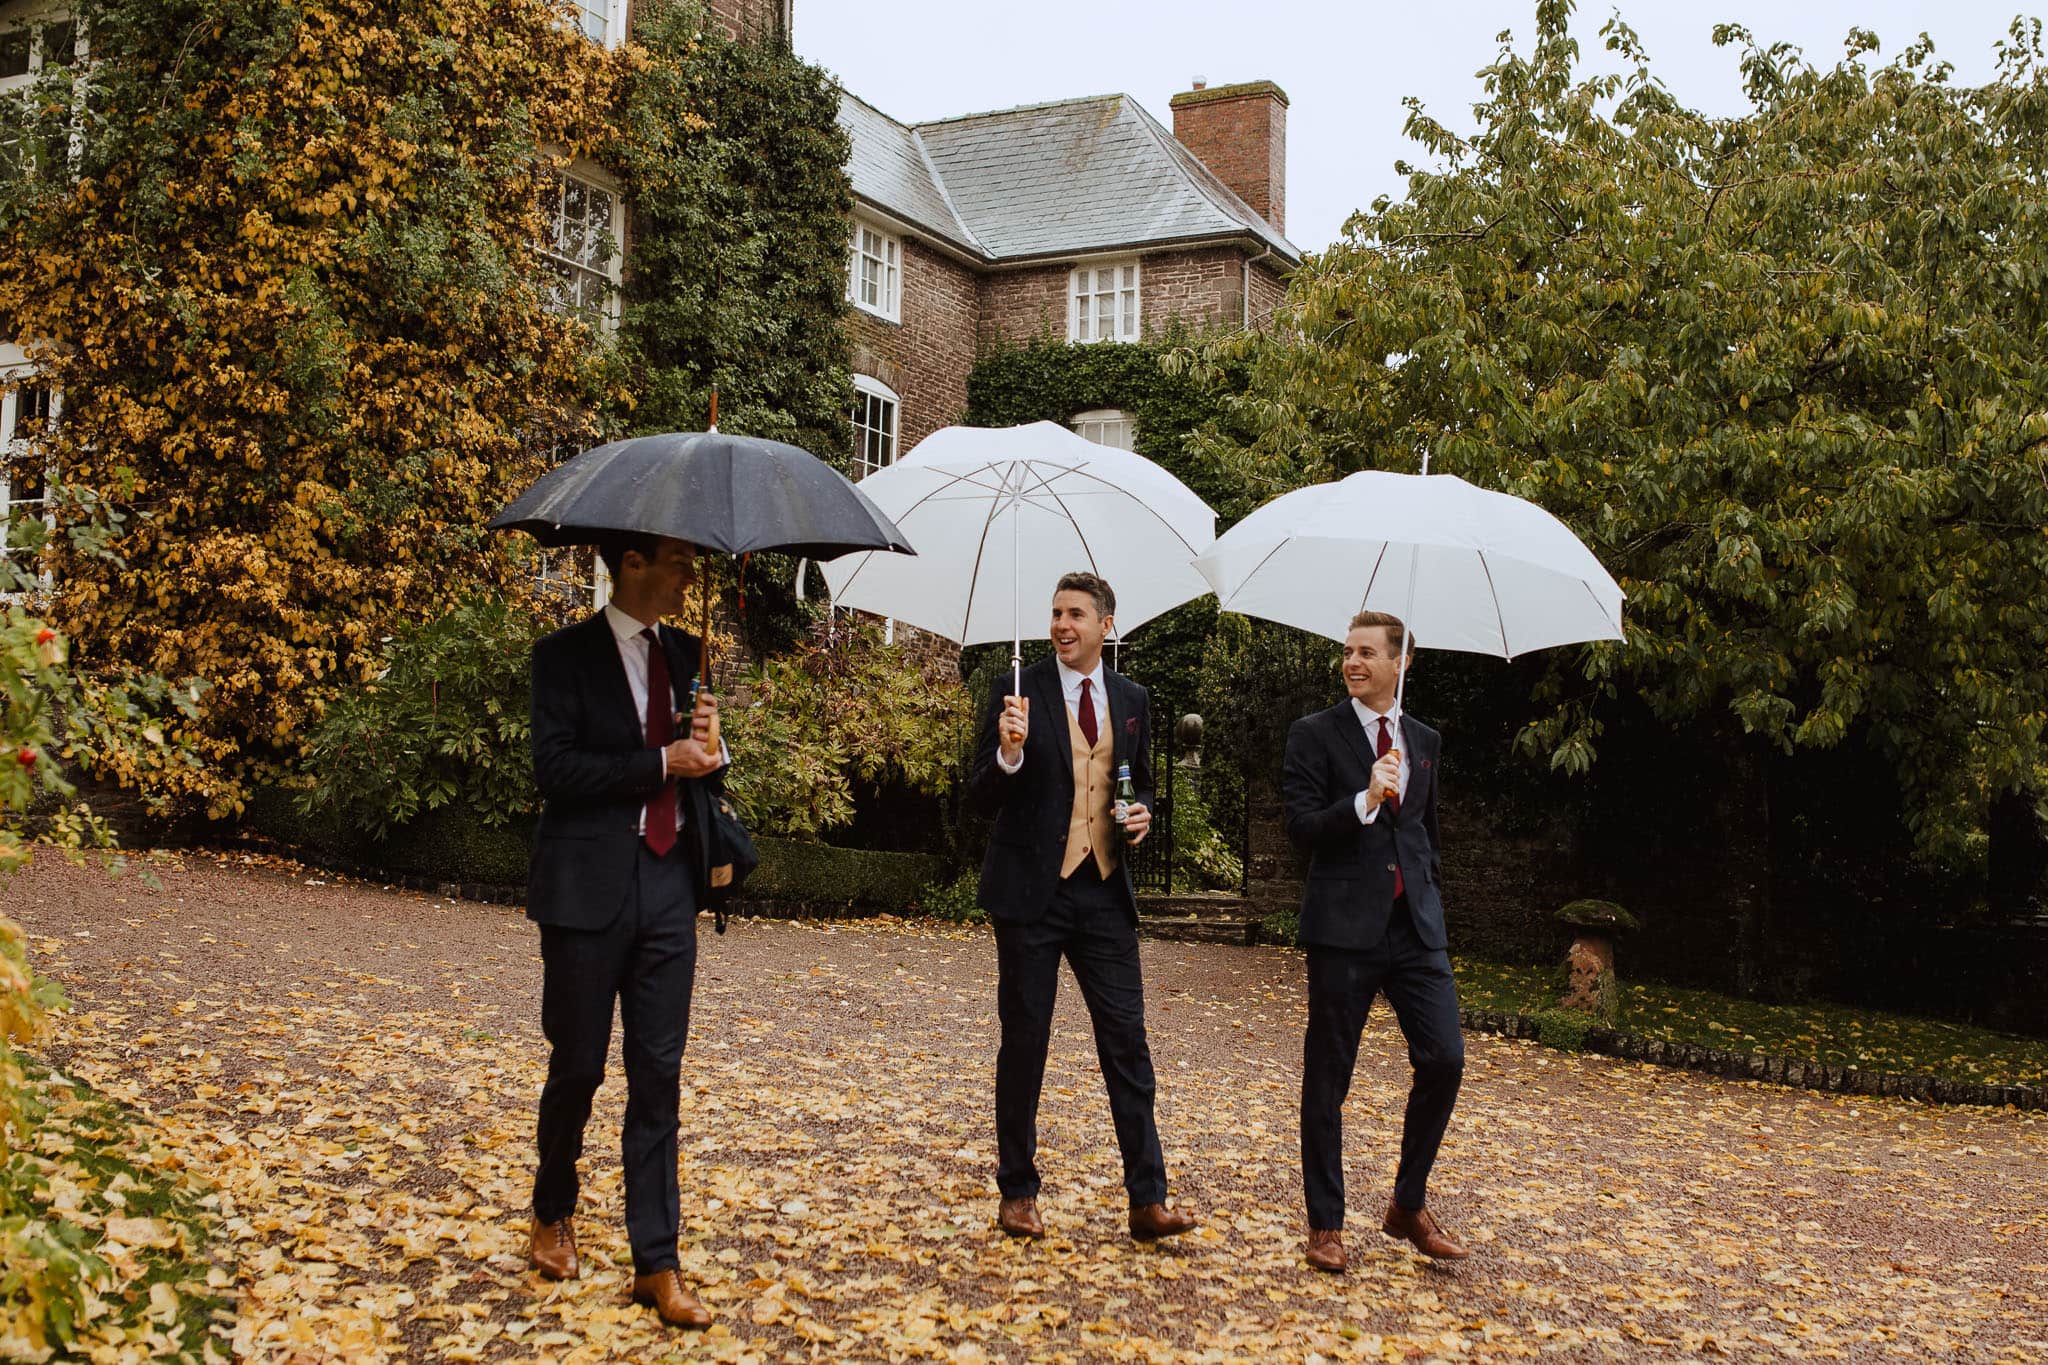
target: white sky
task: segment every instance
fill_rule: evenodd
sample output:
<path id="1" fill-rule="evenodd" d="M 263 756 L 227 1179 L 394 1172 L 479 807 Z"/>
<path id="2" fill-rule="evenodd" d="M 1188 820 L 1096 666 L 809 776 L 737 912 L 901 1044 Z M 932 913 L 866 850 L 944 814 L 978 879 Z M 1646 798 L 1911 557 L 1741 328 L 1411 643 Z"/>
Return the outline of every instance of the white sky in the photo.
<path id="1" fill-rule="evenodd" d="M 915 121 L 1079 96 L 1126 92 L 1170 128 L 1169 98 L 1201 75 L 1211 85 L 1270 78 L 1288 92 L 1287 232 L 1304 249 L 1320 249 L 1334 239 L 1346 217 L 1384 192 L 1399 197 L 1405 188 L 1392 163 L 1421 153 L 1402 137 L 1404 95 L 1417 95 L 1438 120 L 1464 131 L 1482 91 L 1473 74 L 1494 59 L 1497 33 L 1510 28 L 1525 54 L 1534 30 L 1535 0 L 1439 0 L 1435 3 L 1311 0 L 1124 0 L 967 0 L 794 0 L 794 43 L 799 54 L 833 72 L 852 91 L 898 120 Z M 1884 60 L 1927 31 L 1961 83 L 1988 81 L 1994 69 L 1994 47 L 2017 13 L 2042 14 L 2044 0 L 1703 0 L 1633 0 L 1620 10 L 1648 47 L 1652 67 L 1681 101 L 1719 115 L 1743 108 L 1736 52 L 1710 42 L 1716 21 L 1743 23 L 1760 41 L 1797 43 L 1816 64 L 1832 64 L 1850 26 L 1875 30 Z M 1614 9 L 1583 4 L 1572 21 L 1588 69 L 1612 69 L 1598 31 Z"/>

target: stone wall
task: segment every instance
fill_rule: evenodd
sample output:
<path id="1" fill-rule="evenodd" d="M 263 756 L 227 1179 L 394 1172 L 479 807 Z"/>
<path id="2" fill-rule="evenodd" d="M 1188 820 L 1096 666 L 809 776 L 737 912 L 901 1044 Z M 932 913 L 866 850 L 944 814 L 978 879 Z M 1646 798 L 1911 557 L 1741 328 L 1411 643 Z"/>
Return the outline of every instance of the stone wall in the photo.
<path id="1" fill-rule="evenodd" d="M 892 322 L 856 308 L 850 314 L 853 372 L 872 376 L 896 391 L 900 398 L 899 452 L 906 452 L 931 432 L 958 421 L 966 405 L 967 379 L 977 348 L 978 284 L 974 271 L 908 238 L 903 242 L 901 322 Z"/>

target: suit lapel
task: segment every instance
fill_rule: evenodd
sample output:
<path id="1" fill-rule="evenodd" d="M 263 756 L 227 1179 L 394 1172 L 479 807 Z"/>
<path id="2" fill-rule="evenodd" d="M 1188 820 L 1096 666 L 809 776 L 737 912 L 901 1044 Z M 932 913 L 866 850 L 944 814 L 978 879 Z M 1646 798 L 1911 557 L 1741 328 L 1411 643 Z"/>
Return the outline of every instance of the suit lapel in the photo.
<path id="1" fill-rule="evenodd" d="M 1332 709 L 1332 720 L 1341 733 L 1345 742 L 1356 757 L 1368 782 L 1377 757 L 1351 702 L 1347 701 Z"/>
<path id="2" fill-rule="evenodd" d="M 1073 781 L 1069 721 L 1060 674 L 1056 662 L 1049 662 L 1043 665 L 1037 684 L 1039 707 L 1053 720 L 1047 734 L 1055 749 L 1053 766 L 1061 775 L 1071 797 Z"/>
<path id="3" fill-rule="evenodd" d="M 636 716 L 632 693 L 617 639 L 604 612 L 600 611 L 591 621 L 588 651 L 592 667 L 599 682 L 606 711 L 616 716 L 636 733 L 644 733 L 644 719 Z"/>
<path id="4" fill-rule="evenodd" d="M 1415 809 L 1421 809 L 1427 800 L 1427 784 L 1434 779 L 1433 767 L 1424 751 L 1423 735 L 1420 724 L 1404 713 L 1401 725 L 1405 753 L 1409 769 L 1408 793 L 1403 798 L 1403 810 L 1413 804 Z"/>
<path id="5" fill-rule="evenodd" d="M 1127 749 L 1124 721 L 1130 710 L 1121 685 L 1125 681 L 1121 676 L 1104 669 L 1104 682 L 1106 723 L 1111 726 L 1112 748 L 1112 775 L 1118 766 L 1130 761 Z"/>

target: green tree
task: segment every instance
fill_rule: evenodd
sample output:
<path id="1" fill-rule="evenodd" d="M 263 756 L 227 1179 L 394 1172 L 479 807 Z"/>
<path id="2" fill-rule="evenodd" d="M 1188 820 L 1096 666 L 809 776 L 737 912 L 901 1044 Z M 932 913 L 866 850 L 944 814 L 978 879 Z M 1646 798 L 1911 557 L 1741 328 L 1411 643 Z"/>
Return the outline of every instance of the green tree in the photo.
<path id="1" fill-rule="evenodd" d="M 1728 25 L 1714 37 L 1739 49 L 1750 109 L 1721 119 L 1684 108 L 1656 78 L 1637 38 L 1617 17 L 1602 29 L 1625 74 L 1582 76 L 1565 0 L 1542 0 L 1527 56 L 1508 41 L 1486 71 L 1474 136 L 1459 136 L 1411 101 L 1407 129 L 1441 169 L 1411 170 L 1407 196 L 1354 216 L 1339 244 L 1304 265 L 1273 336 L 1210 347 L 1205 361 L 1254 357 L 1254 381 L 1230 406 L 1254 439 L 1217 442 L 1248 482 L 1271 489 L 1371 466 L 1452 473 L 1542 502 L 1584 536 L 1628 592 L 1627 642 L 1552 653 L 1522 742 L 1565 773 L 1585 772 L 1603 732 L 1641 698 L 1660 723 L 1700 725 L 1756 779 L 1747 799 L 1768 813 L 1768 754 L 1868 744 L 1890 767 L 1919 850 L 1951 863 L 1980 854 L 1988 810 L 1999 797 L 2036 802 L 2048 788 L 2042 736 L 2048 708 L 2048 264 L 2048 100 L 2039 23 L 2015 23 L 1990 85 L 1960 89 L 1924 38 L 1880 66 L 1875 36 L 1853 30 L 1841 61 L 1821 67 Z"/>
<path id="2" fill-rule="evenodd" d="M 202 719 L 187 723 L 212 766 L 209 805 L 232 809 L 249 769 L 292 755 L 321 700 L 375 668 L 377 640 L 400 622 L 433 616 L 477 583 L 521 579 L 508 545 L 483 533 L 482 522 L 540 469 L 543 451 L 596 400 L 589 327 L 550 306 L 540 203 L 552 159 L 607 130 L 614 62 L 543 0 L 77 0 L 90 66 L 49 70 L 31 98 L 6 104 L 0 138 L 40 149 L 36 171 L 0 183 L 0 317 L 64 397 L 64 418 L 36 454 L 111 514 L 113 559 L 77 553 L 69 536 L 54 539 L 55 618 L 89 674 L 119 664 L 213 682 Z"/>
<path id="3" fill-rule="evenodd" d="M 839 91 L 828 75 L 775 43 L 727 40 L 695 0 L 676 0 L 641 23 L 620 99 L 616 137 L 606 151 L 635 210 L 621 329 L 622 351 L 634 394 L 626 425 L 635 432 L 702 429 L 716 385 L 724 428 L 792 442 L 829 458 L 851 451 L 849 345 L 843 323 L 852 195 L 845 169 L 850 143 L 837 122 Z"/>

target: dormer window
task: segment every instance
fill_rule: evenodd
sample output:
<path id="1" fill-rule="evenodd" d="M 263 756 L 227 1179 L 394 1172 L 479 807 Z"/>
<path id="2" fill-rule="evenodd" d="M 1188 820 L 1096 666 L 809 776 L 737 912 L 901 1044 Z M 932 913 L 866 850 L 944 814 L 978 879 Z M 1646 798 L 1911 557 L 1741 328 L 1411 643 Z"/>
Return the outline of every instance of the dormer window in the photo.
<path id="1" fill-rule="evenodd" d="M 1103 341 L 1133 342 L 1140 339 L 1139 264 L 1134 260 L 1120 262 L 1094 263 L 1077 266 L 1070 275 L 1070 341 L 1084 343 Z"/>
<path id="2" fill-rule="evenodd" d="M 863 221 L 855 220 L 849 268 L 849 298 L 860 309 L 892 322 L 900 320 L 901 292 L 901 243 L 897 237 Z"/>

